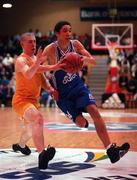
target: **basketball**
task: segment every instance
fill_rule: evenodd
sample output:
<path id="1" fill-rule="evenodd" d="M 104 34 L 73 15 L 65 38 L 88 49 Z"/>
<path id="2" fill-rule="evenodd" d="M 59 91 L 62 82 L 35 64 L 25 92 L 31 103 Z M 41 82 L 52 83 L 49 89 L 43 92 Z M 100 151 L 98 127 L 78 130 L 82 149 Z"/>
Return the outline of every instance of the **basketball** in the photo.
<path id="1" fill-rule="evenodd" d="M 82 68 L 83 67 L 83 63 L 82 56 L 75 52 L 69 52 L 71 53 L 67 53 L 64 57 L 63 60 L 66 65 L 64 69 L 66 72 L 71 73 L 75 73 L 79 72 Z"/>

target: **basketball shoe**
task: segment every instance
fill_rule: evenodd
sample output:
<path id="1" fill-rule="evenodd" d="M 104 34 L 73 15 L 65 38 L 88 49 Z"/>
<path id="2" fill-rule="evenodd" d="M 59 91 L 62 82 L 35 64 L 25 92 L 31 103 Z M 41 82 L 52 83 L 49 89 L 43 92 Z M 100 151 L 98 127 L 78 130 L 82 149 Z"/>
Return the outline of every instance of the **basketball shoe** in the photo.
<path id="1" fill-rule="evenodd" d="M 39 169 L 43 170 L 46 169 L 47 169 L 48 165 L 48 162 L 53 159 L 54 156 L 56 152 L 55 148 L 53 147 L 48 146 L 47 150 L 43 150 L 39 155 L 39 165 L 38 163 Z"/>
<path id="2" fill-rule="evenodd" d="M 14 152 L 20 151 L 22 154 L 26 155 L 30 155 L 31 151 L 29 147 L 28 147 L 26 144 L 24 148 L 20 147 L 19 144 L 14 144 L 13 143 L 12 148 Z"/>
<path id="3" fill-rule="evenodd" d="M 123 146 L 116 146 L 116 144 L 114 143 L 110 146 L 111 147 L 107 149 L 107 154 L 111 162 L 111 163 L 115 163 L 116 162 L 125 155 L 128 151 L 130 147 L 129 143 L 125 143 L 121 145 Z"/>

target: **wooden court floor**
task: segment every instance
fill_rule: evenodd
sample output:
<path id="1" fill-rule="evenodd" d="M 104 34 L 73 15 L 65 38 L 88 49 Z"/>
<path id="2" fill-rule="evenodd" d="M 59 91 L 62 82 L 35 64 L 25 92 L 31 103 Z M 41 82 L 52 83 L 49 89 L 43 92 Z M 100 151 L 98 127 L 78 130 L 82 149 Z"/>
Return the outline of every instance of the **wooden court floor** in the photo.
<path id="1" fill-rule="evenodd" d="M 45 146 L 50 144 L 58 148 L 62 147 L 71 148 L 92 148 L 100 149 L 104 148 L 102 143 L 98 137 L 93 125 L 93 121 L 87 115 L 87 118 L 91 124 L 92 130 L 88 130 L 77 128 L 75 126 L 71 121 L 64 116 L 58 108 L 41 108 L 40 110 L 45 117 L 44 132 L 45 142 Z M 112 130 L 108 128 L 109 135 L 112 142 L 116 142 L 119 145 L 125 142 L 129 142 L 131 146 L 131 151 L 137 151 L 137 109 L 110 110 L 98 109 L 103 116 L 105 123 L 111 125 Z M 0 108 L 0 149 L 11 148 L 11 144 L 18 142 L 20 135 L 21 129 L 23 128 L 21 120 L 17 116 L 13 111 L 12 108 Z M 34 147 L 33 141 L 31 139 L 28 143 L 29 147 Z"/>

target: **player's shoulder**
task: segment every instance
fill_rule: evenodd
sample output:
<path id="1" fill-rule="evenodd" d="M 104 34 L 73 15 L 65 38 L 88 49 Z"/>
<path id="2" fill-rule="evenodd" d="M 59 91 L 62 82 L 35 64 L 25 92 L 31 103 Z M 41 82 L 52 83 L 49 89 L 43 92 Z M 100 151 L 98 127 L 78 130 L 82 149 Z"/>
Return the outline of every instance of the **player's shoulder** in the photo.
<path id="1" fill-rule="evenodd" d="M 16 60 L 16 62 L 21 63 L 19 62 L 25 61 L 26 58 L 24 56 L 20 55 L 19 55 Z"/>
<path id="2" fill-rule="evenodd" d="M 79 40 L 75 39 L 71 40 L 70 41 L 74 44 L 80 43 L 79 42 Z"/>
<path id="3" fill-rule="evenodd" d="M 77 46 L 81 46 L 82 45 L 80 41 L 76 39 L 75 40 L 71 40 L 72 44 L 77 47 Z"/>
<path id="4" fill-rule="evenodd" d="M 27 62 L 29 58 L 29 56 L 23 55 L 25 54 L 21 54 L 16 58 L 16 62 L 15 65 L 20 65 L 27 64 Z M 35 61 L 36 57 L 34 54 L 34 59 Z M 31 58 L 32 57 L 30 57 L 30 58 Z"/>
<path id="5" fill-rule="evenodd" d="M 83 47 L 82 43 L 78 40 L 73 40 L 73 45 L 77 53 L 78 51 L 80 54 L 81 49 L 82 51 L 84 47 Z"/>
<path id="6" fill-rule="evenodd" d="M 49 53 L 47 52 L 51 53 L 55 51 L 55 47 L 54 43 L 50 43 L 52 44 L 47 45 L 44 50 L 45 54 L 46 52 Z"/>
<path id="7" fill-rule="evenodd" d="M 26 63 L 27 62 L 25 57 L 24 57 L 20 55 L 16 58 L 16 61 L 14 63 L 16 73 L 17 72 L 21 71 L 21 69 Z"/>

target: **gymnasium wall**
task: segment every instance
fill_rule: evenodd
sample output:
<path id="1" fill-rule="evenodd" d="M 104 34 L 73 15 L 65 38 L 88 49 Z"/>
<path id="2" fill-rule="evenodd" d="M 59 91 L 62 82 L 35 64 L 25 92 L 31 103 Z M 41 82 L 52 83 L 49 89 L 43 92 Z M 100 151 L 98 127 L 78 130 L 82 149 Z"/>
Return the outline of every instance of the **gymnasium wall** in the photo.
<path id="1" fill-rule="evenodd" d="M 15 5 L 10 9 L 4 9 L 0 6 L 0 35 L 11 35 L 19 33 L 19 34 L 28 31 L 31 27 L 34 31 L 37 27 L 42 33 L 42 34 L 46 34 L 49 30 L 54 28 L 55 23 L 59 21 L 60 20 L 67 20 L 71 22 L 73 28 L 73 32 L 77 33 L 78 35 L 86 32 L 90 34 L 91 32 L 91 24 L 94 23 L 111 23 L 111 21 L 107 21 L 87 22 L 81 22 L 80 19 L 80 7 L 92 7 L 100 6 L 98 7 L 105 6 L 109 6 L 102 1 L 98 4 L 98 2 L 96 5 L 94 0 L 94 4 L 88 3 L 91 1 L 82 0 L 84 1 L 74 0 L 76 1 L 68 0 L 70 1 L 44 0 L 16 0 L 14 1 Z M 132 23 L 134 24 L 134 28 L 137 29 L 137 22 L 133 21 L 132 22 L 126 21 L 126 23 Z"/>

